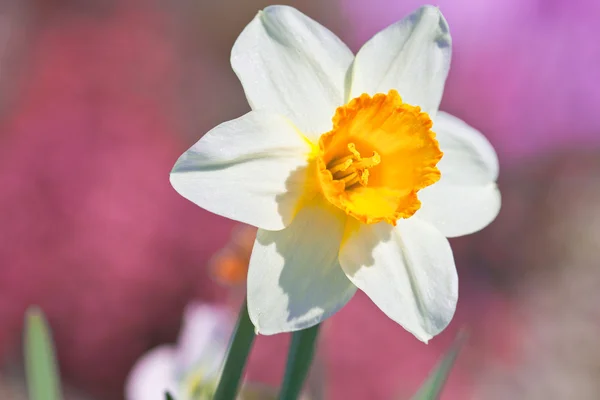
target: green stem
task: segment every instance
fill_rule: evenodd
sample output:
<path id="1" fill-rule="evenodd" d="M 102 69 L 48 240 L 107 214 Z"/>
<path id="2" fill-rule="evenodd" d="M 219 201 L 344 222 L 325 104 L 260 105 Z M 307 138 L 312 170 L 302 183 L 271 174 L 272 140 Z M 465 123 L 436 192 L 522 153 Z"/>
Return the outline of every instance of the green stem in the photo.
<path id="1" fill-rule="evenodd" d="M 299 396 L 306 378 L 308 374 L 315 350 L 316 339 L 317 339 L 320 325 L 315 326 L 301 331 L 294 332 L 289 349 L 285 375 L 279 397 L 280 400 L 296 400 Z"/>
<path id="2" fill-rule="evenodd" d="M 255 335 L 254 327 L 249 317 L 246 301 L 244 302 L 240 310 L 239 317 L 229 349 L 220 380 L 216 391 L 213 400 L 235 400 L 238 391 L 242 375 Z"/>

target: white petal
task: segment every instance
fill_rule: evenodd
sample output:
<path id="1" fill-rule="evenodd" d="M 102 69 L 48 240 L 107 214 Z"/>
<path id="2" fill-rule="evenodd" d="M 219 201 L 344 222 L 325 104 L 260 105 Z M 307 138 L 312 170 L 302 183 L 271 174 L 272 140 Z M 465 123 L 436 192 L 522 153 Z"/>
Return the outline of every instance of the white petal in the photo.
<path id="1" fill-rule="evenodd" d="M 383 223 L 371 225 L 362 225 L 350 233 L 340 252 L 340 262 L 348 277 L 359 289 L 363 290 L 384 313 L 418 338 L 425 342 L 443 330 L 452 319 L 458 297 L 458 280 L 451 249 L 446 238 L 431 225 L 414 218 L 399 220 L 396 227 Z"/>
<path id="2" fill-rule="evenodd" d="M 227 308 L 201 303 L 191 303 L 186 307 L 183 323 L 178 342 L 177 364 L 183 373 L 188 372 L 194 369 L 202 371 L 202 375 L 205 380 L 217 379 L 222 364 L 225 357 L 235 322 L 235 318 Z"/>
<path id="3" fill-rule="evenodd" d="M 249 103 L 252 109 L 266 109 L 286 116 L 307 135 L 313 139 L 330 130 L 335 109 L 344 103 L 345 93 L 345 76 L 354 56 L 346 45 L 329 30 L 292 7 L 284 6 L 271 6 L 260 12 L 240 35 L 233 47 L 231 57 L 232 67 L 242 83 Z"/>
<path id="4" fill-rule="evenodd" d="M 435 119 L 434 130 L 444 155 L 438 165 L 441 172 L 441 178 L 439 182 L 420 191 L 418 195 L 422 205 L 416 216 L 432 223 L 447 237 L 461 236 L 481 230 L 495 219 L 499 212 L 502 198 L 495 182 L 498 176 L 498 158 L 492 146 L 482 134 L 459 119 L 441 111 Z"/>
<path id="5" fill-rule="evenodd" d="M 410 104 L 419 106 L 433 117 L 439 106 L 451 60 L 451 40 L 447 23 L 438 8 L 431 6 L 423 6 L 415 12 L 378 33 L 361 48 L 357 55 L 352 68 L 351 98 L 357 97 L 364 93 L 372 94 L 379 93 L 386 93 L 391 89 L 396 89 L 404 101 Z"/>
<path id="6" fill-rule="evenodd" d="M 248 277 L 248 306 L 250 317 L 258 332 L 266 335 L 303 329 L 315 325 L 332 315 L 346 304 L 356 291 L 355 287 L 346 277 L 340 267 L 338 260 L 338 253 L 344 229 L 345 215 L 331 206 L 313 204 L 302 209 L 289 227 L 279 232 L 259 230 L 257 236 L 250 262 Z"/>
<path id="7" fill-rule="evenodd" d="M 488 184 L 497 180 L 499 169 L 498 157 L 493 147 L 483 134 L 460 119 L 440 110 L 435 119 L 433 128 L 441 149 L 444 154 L 442 160 L 438 163 L 438 167 L 442 173 L 442 178 L 445 183 L 472 185 Z"/>
<path id="8" fill-rule="evenodd" d="M 165 345 L 158 347 L 147 353 L 137 361 L 127 379 L 125 390 L 126 400 L 164 400 L 166 390 L 178 399 L 178 384 L 176 378 L 176 351 L 174 347 Z"/>
<path id="9" fill-rule="evenodd" d="M 499 212 L 501 204 L 501 197 L 497 186 L 494 182 L 484 186 L 468 186 L 446 185 L 438 183 L 419 192 L 418 196 L 422 203 L 421 209 L 414 216 L 432 224 L 447 237 L 458 237 L 476 232 L 484 228 L 494 220 Z"/>
<path id="10" fill-rule="evenodd" d="M 282 229 L 290 223 L 294 216 L 299 201 L 310 187 L 311 177 L 306 172 L 310 147 L 306 140 L 286 118 L 277 115 L 261 111 L 249 113 L 235 120 L 223 123 L 209 132 L 178 159 L 171 173 L 171 184 L 184 197 L 205 209 L 216 214 L 262 228 L 274 230 Z"/>

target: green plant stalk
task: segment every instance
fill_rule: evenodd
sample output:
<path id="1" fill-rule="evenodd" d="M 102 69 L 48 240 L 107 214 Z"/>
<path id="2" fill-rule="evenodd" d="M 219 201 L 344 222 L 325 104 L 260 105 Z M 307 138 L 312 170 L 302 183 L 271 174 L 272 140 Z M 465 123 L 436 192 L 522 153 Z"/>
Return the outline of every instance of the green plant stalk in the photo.
<path id="1" fill-rule="evenodd" d="M 231 341 L 226 359 L 219 383 L 216 391 L 213 400 L 235 400 L 239 389 L 240 382 L 247 359 L 255 337 L 254 327 L 249 317 L 246 301 L 244 302 L 240 310 L 237 324 Z"/>
<path id="2" fill-rule="evenodd" d="M 279 397 L 280 400 L 296 400 L 299 396 L 311 365 L 315 351 L 315 347 L 320 325 L 317 325 L 310 328 L 294 332 L 290 345 L 284 378 Z"/>

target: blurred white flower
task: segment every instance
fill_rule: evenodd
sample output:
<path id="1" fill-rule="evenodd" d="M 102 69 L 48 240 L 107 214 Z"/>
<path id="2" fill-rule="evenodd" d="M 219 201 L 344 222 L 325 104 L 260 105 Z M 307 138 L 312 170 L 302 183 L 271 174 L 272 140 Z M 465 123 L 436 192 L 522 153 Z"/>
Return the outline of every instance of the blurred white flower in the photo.
<path id="1" fill-rule="evenodd" d="M 249 314 L 259 333 L 268 334 L 304 329 L 323 321 L 344 306 L 359 288 L 365 292 L 384 313 L 425 342 L 445 328 L 454 315 L 458 294 L 458 282 L 452 251 L 446 238 L 470 234 L 483 228 L 495 218 L 500 208 L 500 195 L 495 182 L 498 174 L 498 160 L 492 147 L 482 134 L 454 116 L 438 111 L 451 59 L 451 39 L 446 21 L 438 9 L 427 5 L 375 35 L 355 56 L 333 33 L 292 7 L 273 6 L 261 11 L 239 36 L 232 50 L 231 60 L 253 112 L 215 127 L 179 158 L 171 174 L 171 184 L 184 197 L 212 212 L 259 228 L 249 265 L 247 288 Z"/>
<path id="2" fill-rule="evenodd" d="M 182 327 L 177 344 L 160 346 L 150 351 L 137 361 L 128 378 L 126 386 L 126 400 L 164 400 L 166 391 L 170 392 L 176 400 L 197 400 L 210 399 L 219 377 L 221 369 L 227 350 L 234 323 L 234 318 L 226 308 L 198 303 L 192 303 L 186 308 Z"/>

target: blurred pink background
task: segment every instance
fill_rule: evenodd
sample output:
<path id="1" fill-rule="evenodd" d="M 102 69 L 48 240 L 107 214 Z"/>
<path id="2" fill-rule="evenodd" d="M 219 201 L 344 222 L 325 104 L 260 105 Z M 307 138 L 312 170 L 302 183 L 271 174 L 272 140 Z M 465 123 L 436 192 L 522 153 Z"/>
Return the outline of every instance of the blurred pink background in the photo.
<path id="1" fill-rule="evenodd" d="M 207 260 L 226 243 L 234 223 L 209 214 L 177 195 L 167 179 L 175 159 L 212 126 L 249 110 L 240 86 L 228 63 L 232 42 L 266 1 L 178 1 L 8 0 L 0 3 L 0 327 L 0 360 L 5 361 L 0 387 L 13 393 L 1 398 L 19 398 L 20 340 L 24 310 L 33 303 L 42 306 L 54 331 L 63 379 L 75 392 L 72 398 L 121 400 L 125 378 L 134 362 L 149 348 L 175 340 L 185 304 L 191 300 L 224 301 L 227 295 L 209 279 Z M 600 245 L 600 150 L 600 88 L 599 3 L 595 1 L 537 0 L 438 0 L 453 33 L 454 57 L 442 107 L 484 132 L 500 153 L 503 208 L 497 221 L 481 233 L 453 241 L 461 285 L 457 315 L 448 330 L 425 346 L 394 324 L 361 293 L 325 325 L 318 353 L 324 365 L 327 399 L 404 399 L 412 395 L 463 326 L 470 330 L 470 340 L 458 360 L 442 399 L 599 399 L 600 352 L 596 346 L 600 331 L 597 250 Z M 381 0 L 287 1 L 334 31 L 356 51 L 371 35 L 426 2 Z M 260 337 L 249 368 L 248 379 L 277 385 L 281 380 L 288 337 Z"/>

